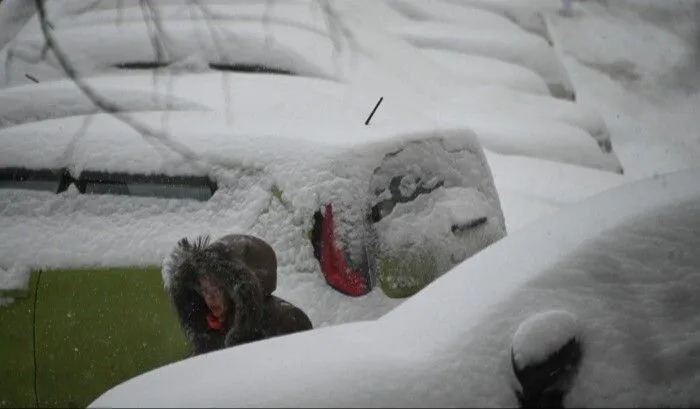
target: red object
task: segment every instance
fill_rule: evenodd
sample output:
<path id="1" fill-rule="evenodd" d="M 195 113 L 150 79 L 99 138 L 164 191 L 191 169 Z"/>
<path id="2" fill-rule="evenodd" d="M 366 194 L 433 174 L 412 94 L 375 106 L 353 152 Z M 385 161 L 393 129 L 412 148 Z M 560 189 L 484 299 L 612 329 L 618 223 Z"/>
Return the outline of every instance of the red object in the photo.
<path id="1" fill-rule="evenodd" d="M 211 312 L 207 316 L 207 322 L 210 328 L 216 330 L 221 330 L 223 323 L 223 321 L 219 318 L 215 317 Z"/>
<path id="2" fill-rule="evenodd" d="M 335 237 L 333 211 L 331 204 L 327 204 L 325 208 L 325 212 L 322 225 L 321 238 L 321 255 L 320 260 L 322 272 L 330 286 L 342 293 L 352 296 L 361 296 L 367 294 L 370 289 L 366 276 L 361 272 L 351 269 L 347 262 L 344 252 L 338 248 Z"/>

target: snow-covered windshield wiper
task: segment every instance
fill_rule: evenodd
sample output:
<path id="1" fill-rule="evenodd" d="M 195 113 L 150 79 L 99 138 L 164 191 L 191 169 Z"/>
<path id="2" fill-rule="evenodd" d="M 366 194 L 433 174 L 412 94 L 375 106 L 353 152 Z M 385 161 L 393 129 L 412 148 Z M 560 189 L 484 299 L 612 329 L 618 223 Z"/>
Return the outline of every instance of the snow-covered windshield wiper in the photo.
<path id="1" fill-rule="evenodd" d="M 254 73 L 261 73 L 293 76 L 298 74 L 291 71 L 279 68 L 266 66 L 261 64 L 247 64 L 241 63 L 237 64 L 227 63 L 213 63 L 213 62 L 208 65 L 212 70 L 233 72 Z"/>
<path id="2" fill-rule="evenodd" d="M 119 69 L 146 69 L 146 70 L 162 68 L 169 66 L 171 62 L 161 61 L 134 61 L 130 62 L 125 62 L 117 63 L 112 66 Z"/>

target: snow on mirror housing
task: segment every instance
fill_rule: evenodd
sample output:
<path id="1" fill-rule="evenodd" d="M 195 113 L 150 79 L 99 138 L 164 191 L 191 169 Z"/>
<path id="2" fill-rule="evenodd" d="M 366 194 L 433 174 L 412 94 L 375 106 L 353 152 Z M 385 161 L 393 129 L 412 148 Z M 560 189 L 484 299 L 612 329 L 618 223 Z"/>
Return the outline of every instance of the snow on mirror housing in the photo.
<path id="1" fill-rule="evenodd" d="M 320 262 L 323 275 L 331 286 L 342 293 L 355 296 L 367 294 L 378 281 L 384 293 L 391 298 L 404 298 L 412 295 L 457 264 L 506 235 L 505 225 L 497 193 L 483 173 L 490 172 L 486 162 L 467 149 L 448 149 L 442 139 L 409 143 L 400 150 L 387 154 L 370 178 L 370 202 L 367 206 L 363 245 L 326 245 L 336 242 L 336 213 L 331 203 L 315 213 L 311 238 L 315 256 Z M 475 169 L 474 160 L 482 160 L 481 166 Z M 339 247 L 348 249 L 344 256 Z"/>
<path id="2" fill-rule="evenodd" d="M 0 173 L 0 189 L 22 189 L 46 191 L 56 193 L 65 192 L 72 183 L 81 194 L 105 194 L 174 199 L 191 199 L 201 201 L 209 200 L 217 189 L 217 185 L 207 177 L 185 176 L 150 175 L 83 171 L 78 178 L 74 178 L 69 171 L 63 169 L 53 170 L 49 169 L 41 170 L 32 170 L 20 168 L 1 168 Z"/>

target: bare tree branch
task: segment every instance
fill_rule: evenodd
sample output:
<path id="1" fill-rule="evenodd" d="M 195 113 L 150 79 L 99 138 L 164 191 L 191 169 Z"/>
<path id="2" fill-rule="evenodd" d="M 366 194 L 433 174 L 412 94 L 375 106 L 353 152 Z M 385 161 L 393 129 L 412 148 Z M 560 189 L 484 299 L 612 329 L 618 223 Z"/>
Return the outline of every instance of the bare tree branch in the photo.
<path id="1" fill-rule="evenodd" d="M 62 49 L 56 40 L 52 31 L 47 23 L 47 15 L 44 2 L 46 0 L 35 0 L 35 4 L 38 12 L 40 27 L 46 41 L 47 47 L 51 50 L 66 74 L 95 106 L 104 112 L 111 115 L 137 132 L 145 138 L 152 138 L 159 141 L 166 147 L 179 154 L 184 158 L 189 161 L 191 165 L 203 171 L 208 169 L 199 162 L 207 163 L 187 146 L 171 139 L 165 132 L 155 130 L 150 127 L 135 120 L 128 115 L 124 114 L 117 105 L 109 101 L 94 90 L 82 79 L 70 62 Z"/>
<path id="2" fill-rule="evenodd" d="M 45 40 L 45 44 L 40 53 L 40 59 L 46 59 L 49 51 L 65 74 L 96 107 L 103 112 L 112 116 L 138 133 L 159 152 L 158 148 L 163 147 L 178 154 L 194 167 L 202 171 L 210 171 L 216 166 L 226 167 L 204 159 L 187 146 L 175 140 L 165 132 L 165 114 L 161 129 L 156 129 L 126 113 L 116 104 L 94 89 L 79 73 L 55 37 L 52 25 L 48 18 L 44 0 L 34 0 L 39 19 L 40 28 Z M 167 98 L 171 101 L 173 73 L 170 69 L 171 60 L 168 45 L 174 43 L 169 38 L 158 8 L 151 0 L 138 0 L 137 4 L 140 8 L 154 52 L 158 68 L 164 63 L 170 68 Z M 212 43 L 223 62 L 229 63 L 234 59 L 229 55 L 225 43 L 240 40 L 224 27 L 220 27 L 214 22 L 231 20 L 231 16 L 222 16 L 215 12 L 203 0 L 185 0 L 190 17 L 197 12 L 208 30 Z M 343 22 L 329 0 L 314 0 L 323 15 L 326 27 L 333 42 L 334 59 L 347 47 L 354 48 L 356 44 L 351 31 Z M 228 83 L 229 77 L 228 73 L 222 73 L 222 85 L 226 103 L 230 108 L 230 87 Z M 266 26 L 272 21 L 271 10 L 274 0 L 266 0 L 266 8 L 262 20 Z M 97 8 L 103 0 L 94 0 L 77 11 L 81 14 Z M 117 24 L 121 25 L 124 16 L 122 8 L 123 0 L 117 0 Z M 158 76 L 164 70 L 156 69 L 154 73 L 154 91 L 158 97 Z M 15 54 L 8 53 L 7 67 Z M 88 127 L 89 120 L 81 128 L 81 133 Z M 249 169 L 255 172 L 262 169 Z M 158 146 L 153 143 L 160 142 Z M 32 76 L 31 80 L 36 81 Z"/>

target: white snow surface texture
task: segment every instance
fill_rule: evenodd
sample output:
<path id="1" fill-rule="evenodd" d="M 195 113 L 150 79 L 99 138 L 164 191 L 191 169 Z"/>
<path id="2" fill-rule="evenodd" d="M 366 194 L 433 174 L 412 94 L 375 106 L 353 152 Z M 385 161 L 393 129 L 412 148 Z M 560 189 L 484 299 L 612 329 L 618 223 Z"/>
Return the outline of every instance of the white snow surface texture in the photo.
<path id="1" fill-rule="evenodd" d="M 700 243 L 700 231 L 692 227 L 700 224 L 700 169 L 637 182 L 611 191 L 559 212 L 546 222 L 531 225 L 490 246 L 378 320 L 348 324 L 272 339 L 200 356 L 143 374 L 110 390 L 90 406 L 256 407 L 291 406 L 451 407 L 458 406 L 516 407 L 510 363 L 510 348 L 519 324 L 533 315 L 551 309 L 568 311 L 577 317 L 584 351 L 581 368 L 564 403 L 567 407 L 612 407 L 689 406 L 700 402 L 699 346 L 700 319 L 697 315 L 700 255 L 695 250 Z M 562 333 L 554 331 L 549 337 L 557 340 Z"/>
<path id="2" fill-rule="evenodd" d="M 518 368 L 524 368 L 530 365 L 540 363 L 560 349 L 571 340 L 578 340 L 580 336 L 580 330 L 575 316 L 568 311 L 560 310 L 550 310 L 530 317 L 518 327 L 513 338 L 512 352 L 514 361 Z"/>
<path id="3" fill-rule="evenodd" d="M 206 161 L 190 164 L 153 141 L 145 142 L 110 118 L 98 114 L 63 83 L 50 81 L 63 77 L 50 55 L 48 64 L 27 63 L 41 50 L 37 25 L 14 23 L 0 38 L 10 45 L 1 52 L 3 86 L 28 85 L 0 91 L 0 164 L 14 166 L 44 164 L 67 166 L 73 173 L 92 166 L 117 169 L 124 157 L 135 170 L 208 174 L 224 187 L 207 203 L 80 195 L 71 189 L 59 197 L 42 192 L 0 192 L 0 288 L 23 288 L 30 268 L 159 263 L 179 238 L 206 232 L 216 236 L 242 230 L 263 237 L 273 245 L 281 262 L 277 294 L 302 307 L 318 327 L 343 324 L 201 356 L 140 376 L 106 393 L 91 406 L 257 407 L 276 406 L 515 406 L 509 351 L 521 322 L 552 308 L 575 314 L 585 355 L 566 406 L 700 406 L 699 230 L 700 171 L 663 175 L 700 164 L 698 68 L 697 1 L 630 0 L 573 2 L 569 16 L 557 14 L 560 0 L 452 0 L 432 1 L 373 1 L 338 1 L 335 6 L 355 37 L 338 55 L 318 10 L 301 1 L 280 2 L 270 15 L 277 47 L 262 53 L 268 32 L 255 25 L 268 2 L 236 2 L 240 15 L 225 23 L 242 41 L 228 43 L 228 53 L 247 63 L 257 58 L 308 77 L 303 84 L 278 78 L 274 89 L 290 97 L 309 97 L 274 122 L 265 119 L 285 105 L 282 97 L 259 100 L 258 108 L 245 110 L 256 80 L 233 82 L 232 106 L 220 90 L 212 104 L 207 98 L 223 83 L 218 75 L 199 88 L 183 85 L 174 111 L 165 113 L 159 101 L 133 101 L 154 77 L 134 75 L 131 88 L 126 76 L 93 77 L 89 80 L 116 100 L 132 106 L 133 115 L 157 127 L 169 121 L 185 140 L 198 129 L 182 125 L 190 118 L 217 123 L 204 138 L 212 143 L 234 128 L 246 143 L 236 155 L 222 155 L 218 144 L 198 152 Z M 443 211 L 454 201 L 468 199 L 502 225 L 501 206 L 510 236 L 469 259 L 408 300 L 389 300 L 378 291 L 354 300 L 329 289 L 320 274 L 306 235 L 312 210 L 327 199 L 364 200 L 367 193 L 352 182 L 369 178 L 367 163 L 381 160 L 374 150 L 435 134 L 460 135 L 462 152 L 471 159 L 486 157 L 498 194 L 476 164 L 475 189 L 434 192 L 439 205 L 421 209 L 448 222 L 469 216 Z M 58 37 L 69 41 L 79 67 L 92 75 L 129 56 L 149 57 L 153 49 L 137 42 L 145 33 L 132 22 L 115 28 L 113 11 L 74 21 L 55 19 Z M 181 26 L 176 20 L 171 26 L 180 45 L 178 66 L 201 72 L 218 54 L 191 35 L 202 25 Z M 520 29 L 551 42 L 562 65 L 548 66 L 539 60 L 524 60 L 526 46 L 553 62 L 551 53 L 529 34 L 517 50 L 500 41 L 499 48 L 482 49 L 476 38 L 493 29 L 497 39 L 513 38 Z M 379 95 L 387 99 L 368 129 L 354 133 Z M 577 102 L 546 97 L 545 86 L 576 90 Z M 83 126 L 108 130 L 109 154 L 96 136 L 79 139 Z M 138 20 L 137 0 L 102 2 L 130 6 L 123 18 Z M 386 227 L 387 242 L 402 246 L 405 236 Z M 288 155 L 301 152 L 313 160 L 289 167 Z M 449 39 L 463 23 L 473 36 L 461 41 Z M 416 47 L 380 28 L 386 23 L 397 33 L 413 38 Z M 273 184 L 281 188 L 290 207 L 269 194 Z M 653 178 L 586 200 L 602 191 L 648 177 Z M 54 99 L 35 101 L 30 94 L 41 87 Z M 546 347 L 523 342 L 532 355 L 544 354 Z M 495 72 L 459 71 L 466 62 Z M 212 0 L 216 12 L 227 12 L 230 2 Z M 289 143 L 295 137 L 314 143 L 311 149 Z M 556 331 L 541 335 L 552 342 L 569 331 Z M 171 89 L 165 76 L 157 93 L 164 96 Z M 328 100 L 351 102 L 318 106 L 321 93 Z M 87 36 L 85 26 L 97 21 L 104 23 Z M 48 114 L 54 102 L 71 109 Z M 441 31 L 431 31 L 440 21 L 452 24 Z M 103 40 L 116 34 L 111 53 Z M 14 47 L 13 64 L 6 66 L 9 47 Z M 36 101 L 33 117 L 21 114 Z M 244 112 L 251 122 L 239 121 L 235 112 Z M 322 78 L 352 85 L 334 87 Z M 0 27 L 9 27 L 6 15 L 0 15 Z M 322 109 L 311 117 L 294 113 Z M 4 4 L 22 5 L 23 0 L 4 0 Z M 34 85 L 25 72 L 43 81 Z M 404 216 L 421 215 L 405 208 Z"/>

